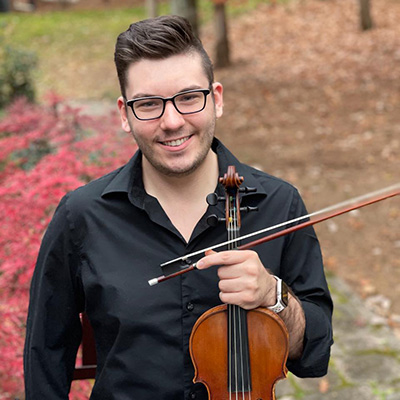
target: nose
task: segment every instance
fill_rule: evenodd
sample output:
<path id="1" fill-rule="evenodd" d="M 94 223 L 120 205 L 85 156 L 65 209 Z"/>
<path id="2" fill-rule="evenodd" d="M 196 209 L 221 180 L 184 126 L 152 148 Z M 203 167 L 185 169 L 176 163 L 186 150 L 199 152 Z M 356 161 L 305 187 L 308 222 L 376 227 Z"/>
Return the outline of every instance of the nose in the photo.
<path id="1" fill-rule="evenodd" d="M 165 109 L 163 114 L 161 118 L 161 122 L 160 125 L 162 129 L 167 131 L 170 130 L 176 130 L 180 128 L 184 125 L 185 121 L 183 115 L 179 113 L 172 102 L 173 101 L 168 101 L 165 105 Z"/>

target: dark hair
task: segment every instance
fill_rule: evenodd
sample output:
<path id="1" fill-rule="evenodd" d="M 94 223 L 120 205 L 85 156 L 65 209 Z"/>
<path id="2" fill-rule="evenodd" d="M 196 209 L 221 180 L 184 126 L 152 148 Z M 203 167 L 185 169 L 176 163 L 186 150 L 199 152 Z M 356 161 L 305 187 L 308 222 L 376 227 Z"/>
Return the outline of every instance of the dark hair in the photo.
<path id="1" fill-rule="evenodd" d="M 164 59 L 174 55 L 196 52 L 201 56 L 203 68 L 210 84 L 214 82 L 213 65 L 201 42 L 194 34 L 191 25 L 185 18 L 178 16 L 162 16 L 156 18 L 144 20 L 131 24 L 129 28 L 118 36 L 115 48 L 114 58 L 122 95 L 125 97 L 125 90 L 127 82 L 127 70 L 132 63 L 145 59 Z"/>

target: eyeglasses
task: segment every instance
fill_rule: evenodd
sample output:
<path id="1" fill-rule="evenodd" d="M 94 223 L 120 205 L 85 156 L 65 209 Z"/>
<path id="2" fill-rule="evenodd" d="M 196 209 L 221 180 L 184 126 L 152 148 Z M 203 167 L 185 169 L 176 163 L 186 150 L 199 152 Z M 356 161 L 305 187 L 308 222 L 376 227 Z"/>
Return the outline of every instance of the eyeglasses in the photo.
<path id="1" fill-rule="evenodd" d="M 174 96 L 165 98 L 157 96 L 142 97 L 126 101 L 126 105 L 131 108 L 136 118 L 143 121 L 158 119 L 163 115 L 167 102 L 171 101 L 178 112 L 183 115 L 192 114 L 200 112 L 205 108 L 207 95 L 210 94 L 210 89 L 195 89 L 181 92 L 174 95 Z"/>

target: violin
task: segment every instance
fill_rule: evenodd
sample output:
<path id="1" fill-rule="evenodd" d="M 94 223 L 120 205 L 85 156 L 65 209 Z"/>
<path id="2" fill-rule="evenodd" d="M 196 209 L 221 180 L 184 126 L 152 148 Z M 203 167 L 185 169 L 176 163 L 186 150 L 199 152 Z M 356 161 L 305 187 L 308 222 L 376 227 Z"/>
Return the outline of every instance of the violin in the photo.
<path id="1" fill-rule="evenodd" d="M 203 383 L 207 389 L 209 399 L 224 400 L 240 399 L 245 400 L 275 400 L 274 388 L 277 381 L 286 377 L 287 373 L 286 362 L 289 350 L 289 336 L 285 325 L 281 318 L 266 308 L 260 307 L 253 310 L 247 311 L 238 306 L 230 304 L 225 304 L 213 308 L 204 313 L 194 325 L 189 342 L 190 353 L 195 371 L 194 383 Z M 225 217 L 228 236 L 229 240 L 238 238 L 241 224 L 239 188 L 244 179 L 237 174 L 234 166 L 229 166 L 226 174 L 219 180 L 225 189 Z M 237 241 L 232 241 L 229 246 L 230 250 L 237 248 Z"/>

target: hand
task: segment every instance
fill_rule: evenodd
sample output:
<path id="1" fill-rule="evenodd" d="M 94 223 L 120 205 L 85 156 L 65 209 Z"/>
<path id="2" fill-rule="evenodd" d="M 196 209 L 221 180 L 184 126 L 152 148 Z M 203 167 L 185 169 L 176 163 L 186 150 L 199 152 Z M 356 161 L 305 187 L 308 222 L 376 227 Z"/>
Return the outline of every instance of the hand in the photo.
<path id="1" fill-rule="evenodd" d="M 205 269 L 214 266 L 219 266 L 218 270 L 220 295 L 221 302 L 237 305 L 248 310 L 256 308 L 260 306 L 267 307 L 276 304 L 276 280 L 266 269 L 259 258 L 257 253 L 253 251 L 234 250 L 217 253 L 213 251 L 206 252 L 206 256 L 197 262 L 197 269 Z M 289 358 L 295 359 L 300 357 L 302 353 L 305 328 L 305 316 L 300 302 L 295 300 L 289 293 L 289 306 L 279 314 L 286 325 L 289 333 Z"/>
<path id="2" fill-rule="evenodd" d="M 245 309 L 253 309 L 262 306 L 270 306 L 276 304 L 276 280 L 267 271 L 259 258 L 257 253 L 249 250 L 243 251 L 234 250 L 228 251 L 216 252 L 209 250 L 206 254 L 197 264 L 197 269 L 205 269 L 214 266 L 219 266 L 218 271 L 220 295 L 220 299 L 224 303 L 237 305 Z"/>

